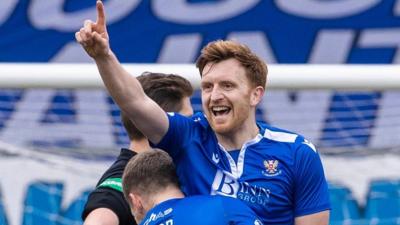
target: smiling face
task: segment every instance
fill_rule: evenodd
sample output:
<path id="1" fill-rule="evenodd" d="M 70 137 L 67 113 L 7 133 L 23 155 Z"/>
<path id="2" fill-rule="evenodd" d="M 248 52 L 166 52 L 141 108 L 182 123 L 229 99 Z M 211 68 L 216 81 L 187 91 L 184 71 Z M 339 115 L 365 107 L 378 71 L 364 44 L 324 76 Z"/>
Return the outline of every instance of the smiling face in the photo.
<path id="1" fill-rule="evenodd" d="M 203 110 L 213 130 L 218 134 L 226 134 L 234 132 L 250 123 L 255 123 L 255 108 L 260 100 L 263 93 L 263 87 L 252 87 L 249 82 L 244 67 L 235 59 L 231 58 L 217 63 L 208 63 L 204 68 L 201 81 L 202 99 L 202 104 Z"/>

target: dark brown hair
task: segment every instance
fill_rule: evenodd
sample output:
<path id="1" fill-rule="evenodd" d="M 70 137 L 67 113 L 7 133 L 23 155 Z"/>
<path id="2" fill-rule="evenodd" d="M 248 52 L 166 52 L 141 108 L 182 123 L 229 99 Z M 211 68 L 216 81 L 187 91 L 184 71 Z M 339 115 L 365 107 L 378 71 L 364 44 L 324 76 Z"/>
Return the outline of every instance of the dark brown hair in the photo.
<path id="1" fill-rule="evenodd" d="M 188 80 L 180 76 L 172 74 L 154 73 L 146 72 L 136 78 L 140 82 L 146 95 L 155 101 L 164 111 L 169 112 L 179 112 L 182 108 L 182 99 L 185 97 L 190 97 L 193 93 L 193 88 Z M 123 111 L 121 111 L 121 119 L 122 123 L 126 130 L 130 140 L 136 140 L 144 138 L 144 135 L 140 132 Z"/>
<path id="2" fill-rule="evenodd" d="M 172 159 L 166 152 L 158 149 L 151 149 L 151 150 L 139 153 L 129 161 L 124 171 L 122 178 L 124 196 L 128 199 L 129 193 L 132 192 L 145 196 L 151 196 L 171 185 L 179 189 L 179 182 Z"/>
<path id="3" fill-rule="evenodd" d="M 240 62 L 241 65 L 245 68 L 247 77 L 252 87 L 263 86 L 265 89 L 267 76 L 268 71 L 265 62 L 252 52 L 247 46 L 234 41 L 229 41 L 220 40 L 211 42 L 207 45 L 201 50 L 201 54 L 197 60 L 196 65 L 199 70 L 202 76 L 204 68 L 208 63 L 217 63 L 229 59 L 233 58 Z"/>

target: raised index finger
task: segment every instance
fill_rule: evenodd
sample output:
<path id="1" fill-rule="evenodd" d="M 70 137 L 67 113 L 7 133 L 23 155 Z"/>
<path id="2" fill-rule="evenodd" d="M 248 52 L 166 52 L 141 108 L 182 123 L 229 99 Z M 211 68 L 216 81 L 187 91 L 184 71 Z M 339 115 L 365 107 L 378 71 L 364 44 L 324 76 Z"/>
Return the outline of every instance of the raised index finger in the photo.
<path id="1" fill-rule="evenodd" d="M 105 17 L 104 6 L 101 0 L 97 0 L 96 4 L 97 14 L 97 19 L 96 24 L 101 26 L 105 26 Z"/>

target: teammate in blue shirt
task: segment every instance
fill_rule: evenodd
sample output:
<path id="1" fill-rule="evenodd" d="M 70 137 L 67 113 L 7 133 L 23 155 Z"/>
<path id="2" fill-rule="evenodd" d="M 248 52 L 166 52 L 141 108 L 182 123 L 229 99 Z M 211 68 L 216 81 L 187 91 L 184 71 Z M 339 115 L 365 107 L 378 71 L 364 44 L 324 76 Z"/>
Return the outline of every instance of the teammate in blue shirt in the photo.
<path id="1" fill-rule="evenodd" d="M 175 114 L 165 114 L 161 108 L 145 95 L 137 80 L 123 68 L 110 48 L 106 28 L 104 11 L 102 3 L 97 2 L 98 17 L 96 22 L 86 21 L 84 26 L 76 35 L 76 39 L 96 62 L 103 81 L 109 92 L 116 102 L 135 124 L 157 147 L 168 150 L 177 166 L 177 172 L 182 184 L 182 189 L 186 195 L 208 194 L 229 196 L 240 199 L 253 209 L 265 224 L 328 225 L 330 205 L 327 184 L 319 155 L 312 143 L 299 135 L 256 122 L 255 116 L 256 108 L 264 94 L 266 84 L 267 68 L 264 62 L 246 46 L 232 41 L 218 41 L 209 43 L 202 51 L 197 62 L 201 77 L 201 87 L 203 114 L 196 115 L 191 119 Z"/>
<path id="2" fill-rule="evenodd" d="M 133 213 L 138 224 L 145 225 L 229 225 L 237 224 L 238 225 L 262 225 L 262 223 L 253 211 L 243 203 L 237 199 L 221 196 L 213 196 L 207 195 L 191 196 L 185 198 L 179 187 L 179 183 L 174 164 L 170 156 L 166 152 L 155 149 L 152 151 L 141 152 L 129 161 L 123 175 L 123 192 L 131 207 Z"/>

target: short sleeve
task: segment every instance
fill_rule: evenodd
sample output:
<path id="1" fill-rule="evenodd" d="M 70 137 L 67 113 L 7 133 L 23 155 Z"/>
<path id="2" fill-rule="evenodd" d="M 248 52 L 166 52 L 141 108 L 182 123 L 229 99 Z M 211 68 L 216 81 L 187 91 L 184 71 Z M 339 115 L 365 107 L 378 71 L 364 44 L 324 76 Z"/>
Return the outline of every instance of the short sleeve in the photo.
<path id="1" fill-rule="evenodd" d="M 295 203 L 294 212 L 296 217 L 312 214 L 331 209 L 330 205 L 328 187 L 320 157 L 313 144 L 303 138 L 296 150 L 295 167 L 295 188 L 294 193 Z"/>
<path id="2" fill-rule="evenodd" d="M 177 113 L 167 113 L 169 124 L 168 130 L 167 132 L 158 144 L 152 143 L 152 146 L 158 148 L 162 149 L 167 152 L 172 156 L 170 157 L 176 158 L 180 154 L 184 147 L 190 140 L 191 135 L 193 128 L 193 123 L 194 123 L 192 119 L 184 116 Z"/>
<path id="3" fill-rule="evenodd" d="M 89 213 L 96 209 L 101 208 L 107 208 L 113 211 L 117 216 L 119 220 L 119 225 L 132 225 L 136 224 L 134 219 L 131 213 L 129 206 L 124 197 L 122 193 L 113 189 L 99 188 L 92 192 L 89 196 L 86 204 L 82 213 L 82 219 L 85 220 Z"/>

